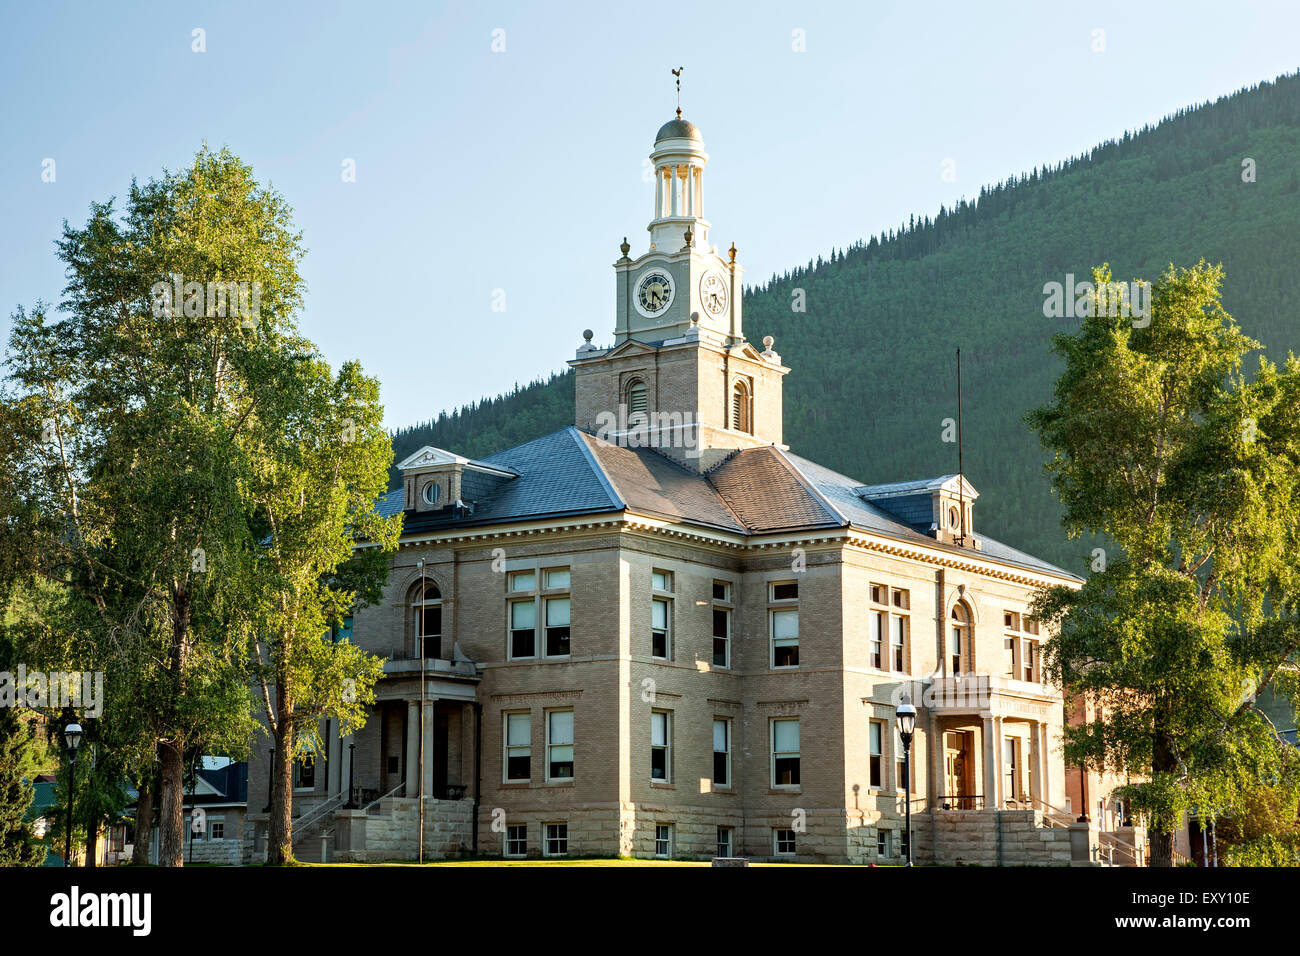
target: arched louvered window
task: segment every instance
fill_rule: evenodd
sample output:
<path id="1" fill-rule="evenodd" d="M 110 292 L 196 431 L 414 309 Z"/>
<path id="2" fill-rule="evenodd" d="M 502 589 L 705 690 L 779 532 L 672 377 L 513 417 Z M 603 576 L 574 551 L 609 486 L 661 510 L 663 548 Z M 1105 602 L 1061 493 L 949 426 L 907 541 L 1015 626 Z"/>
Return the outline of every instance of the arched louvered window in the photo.
<path id="1" fill-rule="evenodd" d="M 629 417 L 633 414 L 639 414 L 644 415 L 647 411 L 647 389 L 645 383 L 639 379 L 634 379 L 627 385 L 626 402 Z"/>
<path id="2" fill-rule="evenodd" d="M 744 382 L 737 382 L 733 389 L 732 402 L 732 425 L 733 429 L 747 433 L 753 433 L 752 418 L 752 410 L 750 396 L 748 388 Z"/>

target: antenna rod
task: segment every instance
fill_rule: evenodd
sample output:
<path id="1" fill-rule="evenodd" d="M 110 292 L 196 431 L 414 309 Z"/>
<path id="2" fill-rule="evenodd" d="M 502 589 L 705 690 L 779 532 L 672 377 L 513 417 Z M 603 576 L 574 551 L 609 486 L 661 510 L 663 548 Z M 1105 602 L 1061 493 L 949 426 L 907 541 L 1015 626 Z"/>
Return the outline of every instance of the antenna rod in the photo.
<path id="1" fill-rule="evenodd" d="M 959 502 L 960 516 L 959 523 L 960 533 L 958 539 L 959 545 L 964 546 L 965 532 L 964 485 L 962 400 L 960 347 L 956 351 L 958 423 L 959 483 Z"/>

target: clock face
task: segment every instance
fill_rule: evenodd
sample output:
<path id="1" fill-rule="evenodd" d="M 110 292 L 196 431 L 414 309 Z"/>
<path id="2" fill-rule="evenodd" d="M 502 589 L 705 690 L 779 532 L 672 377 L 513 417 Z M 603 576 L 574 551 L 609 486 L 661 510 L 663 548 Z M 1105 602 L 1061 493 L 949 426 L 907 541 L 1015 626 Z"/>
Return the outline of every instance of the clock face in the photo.
<path id="1" fill-rule="evenodd" d="M 722 276 L 715 272 L 708 272 L 701 280 L 700 287 L 701 301 L 704 308 L 707 312 L 715 316 L 723 313 L 727 307 L 728 297 L 727 288 Z"/>
<path id="2" fill-rule="evenodd" d="M 643 275 L 637 286 L 635 302 L 639 311 L 647 317 L 653 317 L 663 313 L 673 301 L 674 291 L 671 279 L 664 271 L 654 270 Z"/>

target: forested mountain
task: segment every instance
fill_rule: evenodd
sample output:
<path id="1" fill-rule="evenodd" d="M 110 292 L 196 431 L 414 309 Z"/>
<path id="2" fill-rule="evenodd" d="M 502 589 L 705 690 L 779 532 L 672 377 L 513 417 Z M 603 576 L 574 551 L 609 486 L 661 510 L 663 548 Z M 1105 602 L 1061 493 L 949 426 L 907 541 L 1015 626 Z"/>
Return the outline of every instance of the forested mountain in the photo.
<path id="1" fill-rule="evenodd" d="M 941 421 L 956 414 L 954 352 L 962 348 L 966 474 L 981 494 L 976 510 L 976 529 L 1081 573 L 1087 544 L 1065 541 L 1043 467 L 1045 454 L 1024 423 L 1025 412 L 1048 401 L 1059 364 L 1050 352 L 1050 335 L 1074 327 L 1078 320 L 1044 318 L 1044 283 L 1087 278 L 1092 267 L 1108 261 L 1117 280 L 1154 279 L 1172 263 L 1183 268 L 1203 258 L 1225 267 L 1224 305 L 1276 361 L 1300 346 L 1300 176 L 1300 74 L 1293 74 L 1171 116 L 1075 158 L 981 190 L 978 197 L 816 260 L 746 291 L 745 327 L 752 341 L 770 333 L 791 372 L 785 381 L 785 437 L 794 452 L 871 484 L 956 471 L 956 447 L 941 441 Z M 567 372 L 394 434 L 398 460 L 426 443 L 478 457 L 572 422 L 573 375 Z M 806 312 L 792 310 L 796 288 L 806 295 Z"/>

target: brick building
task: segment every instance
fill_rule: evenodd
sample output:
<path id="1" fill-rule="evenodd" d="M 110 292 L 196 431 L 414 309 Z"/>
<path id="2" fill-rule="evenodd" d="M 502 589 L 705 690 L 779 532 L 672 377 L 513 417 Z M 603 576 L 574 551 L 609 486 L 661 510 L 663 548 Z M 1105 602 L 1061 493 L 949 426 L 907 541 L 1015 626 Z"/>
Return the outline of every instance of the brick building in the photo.
<path id="1" fill-rule="evenodd" d="M 1036 589 L 1078 578 L 986 536 L 976 520 L 977 491 L 960 475 L 868 486 L 790 453 L 782 428 L 783 364 L 769 336 L 760 351 L 743 335 L 741 273 L 734 246 L 719 254 L 703 214 L 704 153 L 700 132 L 678 113 L 655 139 L 656 196 L 648 249 L 634 260 L 626 239 L 617 262 L 614 343 L 598 348 L 589 330 L 575 355 L 575 425 L 478 460 L 426 447 L 399 464 L 403 484 L 380 504 L 385 513 L 405 512 L 405 528 L 383 602 L 356 614 L 350 639 L 388 660 L 367 725 L 351 739 L 326 728 L 327 752 L 299 763 L 295 801 L 298 855 L 364 860 L 414 857 L 422 793 L 425 854 L 612 855 L 897 862 L 903 853 L 903 801 L 911 800 L 919 860 L 1061 862 L 1065 831 L 1047 833 L 1051 807 L 1065 803 L 1061 692 L 1041 682 L 1038 628 L 1027 612 Z M 905 695 L 919 707 L 910 786 L 905 782 L 894 709 Z M 250 809 L 265 802 L 266 760 L 250 766 Z M 264 852 L 264 815 L 251 814 L 252 856 Z M 993 845 L 995 829 L 1016 834 L 1014 846 Z"/>

